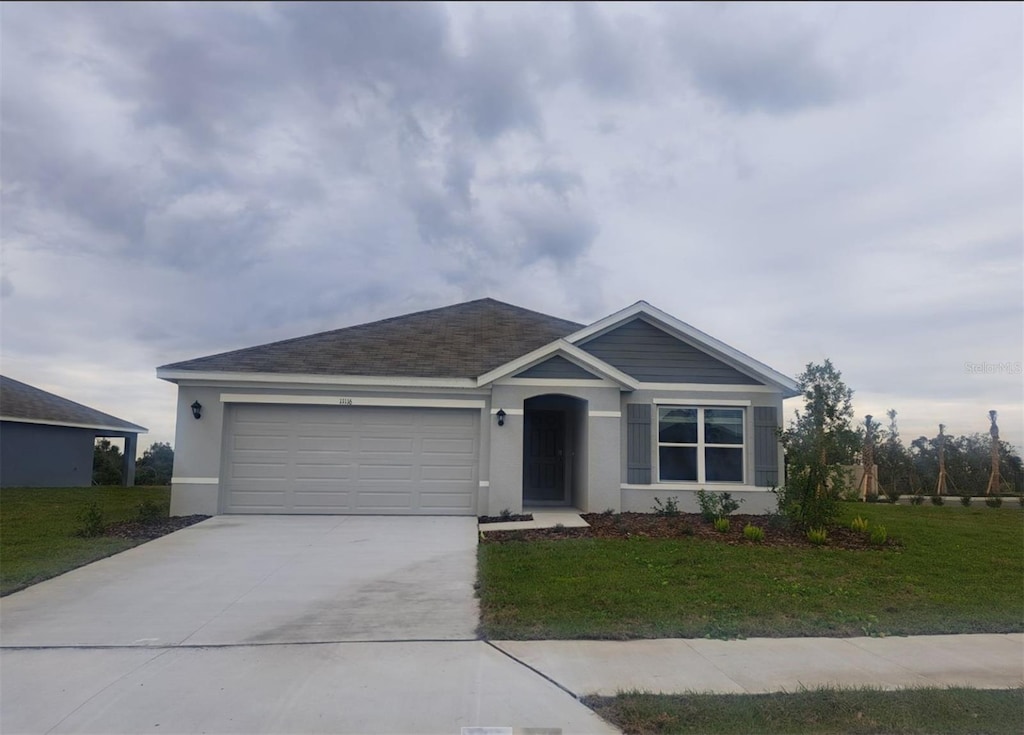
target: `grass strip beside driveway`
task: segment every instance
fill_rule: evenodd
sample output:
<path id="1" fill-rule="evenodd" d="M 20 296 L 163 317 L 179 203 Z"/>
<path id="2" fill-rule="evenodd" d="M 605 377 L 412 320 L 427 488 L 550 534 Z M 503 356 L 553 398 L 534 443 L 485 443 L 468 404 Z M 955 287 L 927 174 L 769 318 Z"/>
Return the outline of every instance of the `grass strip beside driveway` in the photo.
<path id="1" fill-rule="evenodd" d="M 844 509 L 844 520 L 859 514 L 905 542 L 900 551 L 853 551 L 827 548 L 771 548 L 752 543 L 732 545 L 693 538 L 576 539 L 482 544 L 479 549 L 479 586 L 482 634 L 492 639 L 591 639 L 826 636 L 1000 632 L 1024 631 L 1024 553 L 1024 515 L 1019 508 L 906 506 L 849 504 Z"/>
<path id="2" fill-rule="evenodd" d="M 85 538 L 74 535 L 81 526 L 80 516 L 94 501 L 102 512 L 104 523 L 132 519 L 139 504 L 146 500 L 160 504 L 165 516 L 169 511 L 170 487 L 90 487 L 85 488 L 4 488 L 0 497 L 0 595 L 4 595 L 140 544 L 142 540 L 107 537 L 103 536 Z"/>
<path id="3" fill-rule="evenodd" d="M 848 735 L 875 733 L 927 734 L 982 733 L 1016 735 L 1024 731 L 1024 692 L 1020 690 L 981 690 L 960 688 L 883 691 L 871 689 L 833 689 L 826 688 L 790 693 L 743 695 L 660 695 L 641 693 L 626 693 L 613 697 L 587 697 L 582 701 L 627 734 L 645 733 L 727 735 L 820 734 L 843 733 Z"/>

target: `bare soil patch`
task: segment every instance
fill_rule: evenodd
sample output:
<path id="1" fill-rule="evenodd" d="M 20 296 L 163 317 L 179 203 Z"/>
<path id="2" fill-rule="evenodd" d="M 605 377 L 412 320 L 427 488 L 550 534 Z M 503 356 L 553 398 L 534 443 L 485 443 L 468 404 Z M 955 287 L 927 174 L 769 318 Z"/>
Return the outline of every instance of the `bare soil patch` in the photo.
<path id="1" fill-rule="evenodd" d="M 133 520 L 121 521 L 107 524 L 102 535 L 128 539 L 140 539 L 151 540 L 184 528 L 202 521 L 208 519 L 208 515 L 172 516 L 155 523 L 148 523 L 144 524 Z"/>

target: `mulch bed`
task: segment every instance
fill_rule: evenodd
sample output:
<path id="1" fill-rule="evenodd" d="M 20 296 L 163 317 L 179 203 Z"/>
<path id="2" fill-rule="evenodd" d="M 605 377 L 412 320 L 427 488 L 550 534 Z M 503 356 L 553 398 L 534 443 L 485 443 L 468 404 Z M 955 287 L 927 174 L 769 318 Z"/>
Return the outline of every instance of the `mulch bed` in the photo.
<path id="1" fill-rule="evenodd" d="M 478 523 L 483 524 L 493 523 L 514 522 L 533 521 L 533 514 L 510 514 L 503 516 L 478 516 Z"/>
<path id="2" fill-rule="evenodd" d="M 140 539 L 151 540 L 168 534 L 205 520 L 211 516 L 205 515 L 172 516 L 159 522 L 145 524 L 132 520 L 109 523 L 104 530 L 104 536 L 111 536 L 128 539 Z"/>
<path id="3" fill-rule="evenodd" d="M 682 514 L 675 516 L 659 516 L 650 513 L 627 513 L 617 514 L 582 514 L 582 518 L 590 524 L 590 528 L 556 528 L 484 532 L 483 543 L 497 543 L 578 538 L 672 538 L 693 537 L 727 544 L 811 548 L 815 547 L 802 532 L 768 520 L 764 515 L 729 515 L 730 527 L 727 532 L 720 532 L 698 514 Z M 868 534 L 859 533 L 843 527 L 833 527 L 828 530 L 828 539 L 823 547 L 859 550 L 897 549 L 903 544 L 890 537 L 883 546 L 871 544 Z M 743 528 L 749 523 L 765 530 L 765 539 L 760 543 L 747 540 L 743 535 Z"/>

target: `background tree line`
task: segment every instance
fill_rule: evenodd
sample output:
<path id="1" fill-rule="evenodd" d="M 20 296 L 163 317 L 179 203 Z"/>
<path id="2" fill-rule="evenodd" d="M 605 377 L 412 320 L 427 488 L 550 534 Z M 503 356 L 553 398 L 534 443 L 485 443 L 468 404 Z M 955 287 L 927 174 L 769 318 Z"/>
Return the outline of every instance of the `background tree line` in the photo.
<path id="1" fill-rule="evenodd" d="M 855 464 L 864 450 L 868 427 L 853 425 L 853 391 L 844 382 L 840 373 L 827 358 L 822 365 L 809 363 L 797 381 L 805 403 L 779 437 L 785 449 L 786 485 L 777 489 L 780 512 L 794 524 L 808 529 L 823 528 L 833 522 L 837 515 L 839 498 L 848 491 L 849 476 L 842 467 Z M 870 423 L 870 437 L 881 492 L 930 495 L 935 492 L 939 474 L 939 442 L 944 442 L 947 494 L 980 496 L 986 493 L 991 470 L 991 436 L 981 433 L 959 436 L 921 437 L 904 446 L 899 434 L 896 409 L 887 411 L 888 424 L 885 428 L 872 419 Z M 1021 458 L 1016 449 L 1004 440 L 998 446 L 1002 486 L 998 492 L 1024 493 L 1024 475 Z"/>
<path id="2" fill-rule="evenodd" d="M 933 494 L 938 484 L 940 443 L 944 443 L 947 493 L 955 494 L 985 495 L 991 470 L 991 436 L 979 432 L 957 436 L 946 434 L 941 438 L 938 434 L 932 437 L 921 436 L 911 441 L 909 447 L 903 444 L 899 434 L 896 409 L 887 411 L 888 425 L 875 432 L 874 453 L 875 462 L 878 466 L 878 480 L 884 490 L 892 490 L 901 494 Z M 1024 493 L 1024 469 L 1021 458 L 1012 444 L 999 440 L 1000 473 L 1004 492 Z"/>
<path id="3" fill-rule="evenodd" d="M 135 485 L 166 485 L 170 484 L 172 474 L 174 454 L 170 444 L 158 442 L 151 445 L 136 462 Z M 104 438 L 97 440 L 94 450 L 93 485 L 120 485 L 122 481 L 123 454 L 120 448 Z"/>

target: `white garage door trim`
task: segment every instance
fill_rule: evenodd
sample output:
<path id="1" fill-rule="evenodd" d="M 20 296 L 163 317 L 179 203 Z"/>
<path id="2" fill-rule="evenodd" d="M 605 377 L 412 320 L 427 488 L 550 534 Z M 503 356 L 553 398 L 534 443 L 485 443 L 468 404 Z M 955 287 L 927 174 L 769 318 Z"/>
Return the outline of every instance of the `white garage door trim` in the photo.
<path id="1" fill-rule="evenodd" d="M 228 408 L 225 425 L 225 449 L 221 505 L 226 513 L 388 514 L 401 515 L 475 515 L 478 484 L 480 410 L 426 407 L 273 404 L 263 403 L 238 403 Z"/>
<path id="2" fill-rule="evenodd" d="M 222 403 L 251 403 L 274 404 L 366 406 L 482 409 L 486 406 L 485 401 L 464 399 L 431 399 L 349 396 L 237 394 L 221 394 L 220 399 Z"/>

